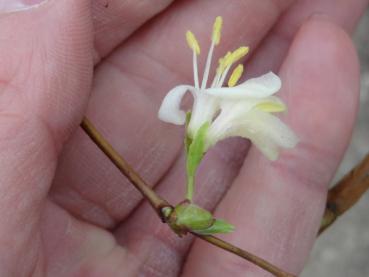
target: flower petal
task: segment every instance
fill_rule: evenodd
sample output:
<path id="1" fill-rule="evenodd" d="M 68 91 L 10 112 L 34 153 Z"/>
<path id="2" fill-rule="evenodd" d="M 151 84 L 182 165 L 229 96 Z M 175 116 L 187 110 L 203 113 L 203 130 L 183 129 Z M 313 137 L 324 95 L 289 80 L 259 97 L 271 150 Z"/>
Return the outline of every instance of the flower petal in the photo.
<path id="1" fill-rule="evenodd" d="M 207 148 L 219 141 L 227 137 L 239 136 L 250 139 L 254 143 L 256 147 L 262 151 L 265 156 L 274 161 L 278 156 L 278 147 L 288 148 L 292 148 L 297 144 L 298 139 L 291 129 L 277 117 L 268 113 L 254 109 L 248 112 L 247 115 L 242 118 L 238 118 L 230 121 L 225 118 L 223 119 L 220 114 L 209 130 L 208 135 L 208 143 Z"/>
<path id="2" fill-rule="evenodd" d="M 270 160 L 274 161 L 278 159 L 279 154 L 279 150 L 278 145 L 271 141 L 268 141 L 267 137 L 260 137 L 256 139 L 257 138 L 249 137 L 249 138 L 252 142 L 262 153 L 265 156 Z"/>
<path id="3" fill-rule="evenodd" d="M 210 88 L 204 91 L 205 93 L 216 96 L 222 98 L 230 99 L 255 98 L 262 98 L 267 97 L 277 92 L 281 87 L 281 81 L 279 77 L 272 72 L 266 74 L 259 77 L 250 79 L 239 85 L 234 87 L 220 88 Z"/>
<path id="4" fill-rule="evenodd" d="M 205 122 L 211 123 L 219 108 L 218 98 L 203 93 L 203 90 L 198 93 L 194 94 L 194 100 L 191 117 L 188 127 L 188 134 L 192 139 L 196 133 L 201 127 Z"/>
<path id="5" fill-rule="evenodd" d="M 185 85 L 179 85 L 170 90 L 163 100 L 160 108 L 158 114 L 159 119 L 166 122 L 178 125 L 182 125 L 185 123 L 186 115 L 184 111 L 180 109 L 180 105 L 183 97 L 187 91 L 195 89 L 191 86 Z"/>
<path id="6" fill-rule="evenodd" d="M 259 99 L 259 101 L 255 106 L 256 109 L 266 112 L 273 113 L 279 112 L 283 112 L 287 110 L 287 107 L 283 101 L 277 97 L 273 96 L 271 96 L 264 99 L 263 100 Z"/>
<path id="7" fill-rule="evenodd" d="M 256 135 L 264 136 L 271 140 L 279 146 L 285 148 L 291 148 L 295 147 L 298 142 L 298 139 L 294 132 L 284 123 L 276 116 L 266 112 L 255 110 L 251 110 L 249 116 L 251 121 Z"/>

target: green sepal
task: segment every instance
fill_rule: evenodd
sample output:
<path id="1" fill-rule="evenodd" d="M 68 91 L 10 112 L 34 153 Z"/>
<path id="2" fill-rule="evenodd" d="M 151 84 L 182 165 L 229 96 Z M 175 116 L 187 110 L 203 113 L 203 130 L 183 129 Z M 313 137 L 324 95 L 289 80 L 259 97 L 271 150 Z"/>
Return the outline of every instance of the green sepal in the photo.
<path id="1" fill-rule="evenodd" d="M 187 170 L 188 182 L 191 185 L 193 185 L 196 172 L 197 169 L 205 153 L 205 140 L 208 129 L 210 125 L 209 122 L 205 122 L 199 129 L 196 133 L 195 136 L 188 149 L 187 156 L 187 162 L 186 166 Z"/>
<path id="2" fill-rule="evenodd" d="M 209 235 L 221 233 L 228 233 L 233 232 L 235 228 L 234 225 L 232 225 L 223 220 L 219 219 L 216 219 L 212 225 L 209 228 L 200 230 L 192 230 L 196 233 L 202 235 Z"/>
<path id="3" fill-rule="evenodd" d="M 188 126 L 191 118 L 191 114 L 192 114 L 189 110 L 186 114 L 186 120 L 185 127 L 186 131 L 184 143 L 185 147 L 186 155 L 188 155 L 189 149 L 192 142 L 192 140 L 188 134 Z"/>

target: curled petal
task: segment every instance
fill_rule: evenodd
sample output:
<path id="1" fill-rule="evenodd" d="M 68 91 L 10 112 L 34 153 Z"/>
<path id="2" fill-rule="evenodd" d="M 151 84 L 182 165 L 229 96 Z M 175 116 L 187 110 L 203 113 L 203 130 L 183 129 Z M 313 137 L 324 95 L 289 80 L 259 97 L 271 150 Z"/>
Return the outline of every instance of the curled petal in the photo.
<path id="1" fill-rule="evenodd" d="M 253 125 L 251 129 L 255 128 L 256 135 L 264 136 L 276 144 L 280 147 L 287 148 L 292 148 L 296 146 L 298 139 L 294 132 L 284 123 L 277 117 L 271 114 L 260 111 L 254 110 L 250 112 L 250 117 Z"/>
<path id="2" fill-rule="evenodd" d="M 208 134 L 209 146 L 213 145 L 218 141 L 227 137 L 239 136 L 250 139 L 255 145 L 266 157 L 272 160 L 278 159 L 279 147 L 286 148 L 292 148 L 297 144 L 298 139 L 291 129 L 277 117 L 268 113 L 254 109 L 248 112 L 244 118 L 231 121 L 227 120 L 225 121 L 219 116 L 210 129 Z"/>
<path id="3" fill-rule="evenodd" d="M 158 114 L 159 119 L 166 122 L 178 125 L 182 125 L 185 123 L 186 115 L 184 111 L 180 109 L 180 105 L 183 97 L 187 91 L 194 89 L 192 86 L 184 85 L 179 85 L 170 90 L 163 100 L 160 108 Z"/>
<path id="4" fill-rule="evenodd" d="M 281 87 L 281 81 L 279 77 L 272 72 L 266 74 L 259 77 L 250 79 L 239 85 L 234 87 L 222 88 L 210 88 L 206 90 L 206 93 L 222 98 L 227 99 L 231 99 L 256 98 L 262 98 L 270 96 L 278 91 Z"/>
<path id="5" fill-rule="evenodd" d="M 282 112 L 287 110 L 286 106 L 281 99 L 275 96 L 271 96 L 264 98 L 251 98 L 234 101 L 234 100 L 223 99 L 220 105 L 222 110 L 221 111 L 221 117 L 223 121 L 228 121 L 237 122 L 241 120 L 249 115 L 250 110 L 255 109 L 261 111 L 270 113 L 273 112 Z"/>

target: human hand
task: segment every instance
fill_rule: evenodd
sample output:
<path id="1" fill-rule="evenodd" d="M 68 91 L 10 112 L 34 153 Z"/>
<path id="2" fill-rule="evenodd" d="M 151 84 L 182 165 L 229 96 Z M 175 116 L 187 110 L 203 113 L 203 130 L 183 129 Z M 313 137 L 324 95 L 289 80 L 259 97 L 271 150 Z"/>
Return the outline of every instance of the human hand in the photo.
<path id="1" fill-rule="evenodd" d="M 87 115 L 132 165 L 163 196 L 173 203 L 180 201 L 184 191 L 185 177 L 181 130 L 158 121 L 156 114 L 162 98 L 173 85 L 192 80 L 191 55 L 184 40 L 184 32 L 189 28 L 197 34 L 204 49 L 208 46 L 209 27 L 217 15 L 222 15 L 225 21 L 222 43 L 216 52 L 217 56 L 240 45 L 250 45 L 252 55 L 245 68 L 250 77 L 271 70 L 276 71 L 284 83 L 280 94 L 290 109 L 284 119 L 298 135 L 301 140 L 297 148 L 283 153 L 277 162 L 269 162 L 244 141 L 234 140 L 223 143 L 210 152 L 200 169 L 196 202 L 235 225 L 237 231 L 226 236 L 227 240 L 260 256 L 290 272 L 299 273 L 314 241 L 324 207 L 327 186 L 341 158 L 349 140 L 357 109 L 359 77 L 357 60 L 351 41 L 339 26 L 351 33 L 368 1 L 286 1 L 176 1 L 160 15 L 140 28 L 142 24 L 169 5 L 170 0 L 140 1 L 101 0 L 93 2 L 93 10 L 87 0 L 52 0 L 31 10 L 0 15 L 0 127 L 0 246 L 0 276 L 175 276 L 181 274 L 187 276 L 263 276 L 267 273 L 234 256 L 198 241 L 191 245 L 192 237 L 178 239 L 166 225 L 161 224 L 149 206 L 103 155 L 77 127 L 87 107 Z M 326 20 L 322 16 L 305 19 L 315 12 L 326 13 Z M 11 4 L 8 0 L 0 5 L 3 9 Z"/>

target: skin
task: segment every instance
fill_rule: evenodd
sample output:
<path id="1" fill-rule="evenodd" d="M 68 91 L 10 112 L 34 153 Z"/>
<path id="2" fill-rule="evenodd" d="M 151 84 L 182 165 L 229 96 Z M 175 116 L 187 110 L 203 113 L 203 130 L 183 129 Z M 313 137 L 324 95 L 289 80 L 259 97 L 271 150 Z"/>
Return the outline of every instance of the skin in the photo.
<path id="1" fill-rule="evenodd" d="M 51 1 L 32 10 L 0 14 L 0 245 L 0 276 L 231 276 L 269 276 L 267 273 L 240 259 L 200 241 L 193 242 L 190 236 L 180 239 L 161 223 L 145 201 L 119 173 L 78 127 L 83 115 L 87 115 L 114 146 L 158 192 L 172 203 L 180 202 L 184 194 L 184 159 L 182 146 L 183 128 L 162 123 L 156 117 L 161 100 L 170 88 L 181 83 L 192 83 L 191 53 L 184 42 L 184 32 L 189 28 L 196 34 L 202 46 L 201 65 L 205 60 L 213 19 L 221 14 L 225 22 L 220 46 L 216 50 L 216 57 L 241 45 L 249 45 L 252 51 L 246 64 L 247 77 L 254 76 L 272 70 L 278 73 L 284 83 L 280 95 L 288 105 L 289 113 L 281 117 L 299 136 L 300 142 L 295 149 L 284 151 L 278 161 L 270 162 L 244 140 L 232 139 L 221 143 L 208 153 L 199 172 L 195 202 L 237 226 L 234 233 L 222 237 L 295 274 L 301 272 L 314 240 L 324 208 L 327 187 L 349 142 L 357 110 L 359 83 L 359 67 L 355 51 L 349 36 L 369 1 L 321 0 L 288 0 L 238 1 L 213 0 L 176 1 L 162 0 L 150 1 L 110 0 L 108 7 L 105 1 L 71 0 Z"/>

